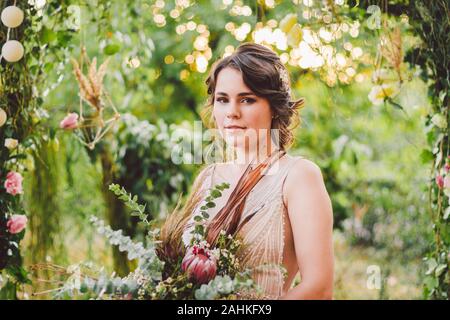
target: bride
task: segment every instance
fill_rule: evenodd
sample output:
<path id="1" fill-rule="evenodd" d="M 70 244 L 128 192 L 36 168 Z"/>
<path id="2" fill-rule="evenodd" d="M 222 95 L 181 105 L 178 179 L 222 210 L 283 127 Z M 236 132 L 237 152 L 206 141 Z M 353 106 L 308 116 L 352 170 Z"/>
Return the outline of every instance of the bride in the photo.
<path id="1" fill-rule="evenodd" d="M 293 140 L 292 125 L 298 116 L 297 109 L 303 105 L 303 99 L 291 101 L 289 76 L 278 55 L 262 45 L 246 43 L 239 46 L 233 54 L 218 61 L 214 64 L 206 81 L 209 97 L 205 113 L 212 127 L 218 130 L 220 139 L 233 151 L 234 157 L 230 161 L 210 164 L 203 169 L 196 179 L 187 202 L 177 220 L 168 219 L 161 233 L 175 243 L 179 253 L 189 244 L 193 218 L 208 190 L 216 185 L 226 181 L 230 186 L 216 202 L 216 207 L 211 208 L 207 234 L 208 243 L 214 244 L 221 230 L 241 238 L 245 246 L 238 256 L 242 266 L 252 268 L 252 277 L 262 290 L 265 299 L 331 299 L 333 290 L 333 273 L 334 263 L 332 237 L 333 216 L 331 203 L 319 167 L 309 160 L 289 155 L 286 151 Z M 299 284 L 292 288 L 293 280 L 299 272 L 301 279 Z M 246 298 L 256 298 L 247 293 Z"/>

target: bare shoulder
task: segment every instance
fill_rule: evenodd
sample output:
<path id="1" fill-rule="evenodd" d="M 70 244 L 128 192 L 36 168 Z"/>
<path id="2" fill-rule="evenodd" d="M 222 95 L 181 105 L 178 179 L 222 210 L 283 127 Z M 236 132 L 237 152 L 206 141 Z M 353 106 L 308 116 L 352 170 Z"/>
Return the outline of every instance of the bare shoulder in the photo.
<path id="1" fill-rule="evenodd" d="M 293 184 L 293 182 L 297 183 L 302 182 L 311 182 L 315 180 L 323 181 L 322 173 L 320 168 L 317 164 L 310 160 L 305 158 L 297 157 L 293 160 L 294 162 L 289 170 L 288 174 L 286 178 L 286 184 Z"/>
<path id="2" fill-rule="evenodd" d="M 308 159 L 300 157 L 292 159 L 294 162 L 289 169 L 283 189 L 283 192 L 285 204 L 288 204 L 289 198 L 296 197 L 307 197 L 319 194 L 327 200 L 329 200 L 328 194 L 326 190 L 323 176 L 320 167 L 312 161 Z"/>

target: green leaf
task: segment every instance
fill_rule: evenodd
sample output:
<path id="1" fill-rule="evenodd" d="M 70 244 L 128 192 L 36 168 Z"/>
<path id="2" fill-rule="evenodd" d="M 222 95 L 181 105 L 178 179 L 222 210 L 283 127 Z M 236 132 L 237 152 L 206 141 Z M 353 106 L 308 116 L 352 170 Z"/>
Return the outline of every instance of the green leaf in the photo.
<path id="1" fill-rule="evenodd" d="M 229 186 L 230 184 L 226 182 L 225 182 L 221 183 L 222 184 L 216 186 L 215 188 L 222 191 L 225 189 L 229 188 Z"/>
<path id="2" fill-rule="evenodd" d="M 447 92 L 445 91 L 441 91 L 439 94 L 439 100 L 443 103 L 445 98 L 447 94 Z"/>
<path id="3" fill-rule="evenodd" d="M 151 179 L 147 179 L 146 182 L 146 186 L 149 191 L 152 191 L 154 187 L 153 182 Z"/>
<path id="4" fill-rule="evenodd" d="M 40 38 L 41 42 L 49 44 L 57 39 L 57 33 L 50 29 L 46 28 L 45 27 L 42 31 Z"/>
<path id="5" fill-rule="evenodd" d="M 211 195 L 212 197 L 217 198 L 222 196 L 222 193 L 218 190 L 212 190 Z"/>
<path id="6" fill-rule="evenodd" d="M 65 32 L 61 32 L 61 31 L 57 33 L 57 37 L 59 44 L 59 46 L 64 47 L 66 47 L 71 39 L 72 37 L 71 35 Z"/>
<path id="7" fill-rule="evenodd" d="M 437 278 L 429 276 L 425 278 L 424 283 L 429 290 L 432 291 L 432 289 L 436 288 L 438 285 L 439 283 Z"/>
<path id="8" fill-rule="evenodd" d="M 427 261 L 428 270 L 426 271 L 426 275 L 428 275 L 432 274 L 435 269 L 436 269 L 437 265 L 437 261 L 433 258 L 432 258 L 428 260 Z"/>
<path id="9" fill-rule="evenodd" d="M 104 49 L 104 53 L 107 55 L 113 55 L 118 52 L 119 52 L 120 48 L 120 45 L 116 44 L 108 44 Z"/>
<path id="10" fill-rule="evenodd" d="M 84 281 L 82 284 L 81 282 L 80 288 L 80 292 L 83 293 L 87 293 L 88 291 L 88 287 L 86 283 Z"/>
<path id="11" fill-rule="evenodd" d="M 199 224 L 200 225 L 196 225 L 195 230 L 197 233 L 202 233 L 204 232 L 204 228 L 203 225 Z"/>
<path id="12" fill-rule="evenodd" d="M 6 271 L 18 281 L 18 282 L 23 283 L 31 284 L 31 280 L 28 277 L 27 271 L 22 267 L 20 266 L 13 266 L 11 265 L 7 267 Z"/>
<path id="13" fill-rule="evenodd" d="M 48 64 L 47 62 L 44 66 L 44 70 L 46 73 L 50 73 L 54 68 L 54 64 L 50 62 Z"/>
<path id="14" fill-rule="evenodd" d="M 440 266 L 439 264 L 435 270 L 435 276 L 438 277 L 440 276 L 447 267 L 447 265 L 445 264 L 440 264 Z"/>
<path id="15" fill-rule="evenodd" d="M 206 219 L 208 219 L 210 217 L 208 213 L 204 212 L 201 212 L 202 216 Z"/>
<path id="16" fill-rule="evenodd" d="M 7 281 L 6 285 L 5 285 L 1 288 L 0 289 L 0 299 L 5 300 L 17 300 L 16 289 L 16 284 L 10 281 Z"/>
<path id="17" fill-rule="evenodd" d="M 434 158 L 434 157 L 433 153 L 429 150 L 427 149 L 423 149 L 420 154 L 420 158 L 422 163 L 425 164 L 431 162 Z"/>

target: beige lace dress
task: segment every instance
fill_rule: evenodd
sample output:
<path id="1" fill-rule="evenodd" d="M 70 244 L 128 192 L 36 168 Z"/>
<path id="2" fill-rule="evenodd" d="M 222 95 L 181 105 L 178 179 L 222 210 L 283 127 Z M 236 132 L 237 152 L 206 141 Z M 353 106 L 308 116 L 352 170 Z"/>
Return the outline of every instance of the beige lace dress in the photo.
<path id="1" fill-rule="evenodd" d="M 276 299 L 285 293 L 290 287 L 298 271 L 298 265 L 296 261 L 292 232 L 289 221 L 287 209 L 283 200 L 283 185 L 290 168 L 299 157 L 295 157 L 285 154 L 276 162 L 254 187 L 250 192 L 246 200 L 241 221 L 249 215 L 253 215 L 249 222 L 243 226 L 237 235 L 243 239 L 244 248 L 238 255 L 241 265 L 252 269 L 252 277 L 262 290 L 262 295 L 246 293 L 244 298 L 255 298 Z M 205 179 L 200 191 L 205 193 L 215 185 L 227 181 L 226 177 L 220 176 L 216 170 L 217 164 L 211 164 L 205 170 Z M 209 210 L 210 220 L 225 203 L 234 187 L 230 186 L 216 202 L 217 206 Z M 186 228 L 183 238 L 185 245 L 189 245 L 191 228 Z M 201 205 L 201 201 L 194 211 L 193 217 Z"/>

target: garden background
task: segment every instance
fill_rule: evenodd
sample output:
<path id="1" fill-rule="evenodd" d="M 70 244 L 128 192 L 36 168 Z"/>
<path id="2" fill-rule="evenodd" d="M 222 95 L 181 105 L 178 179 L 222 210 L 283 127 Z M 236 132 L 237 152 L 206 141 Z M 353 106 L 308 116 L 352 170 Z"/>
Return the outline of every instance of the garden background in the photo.
<path id="1" fill-rule="evenodd" d="M 114 229 L 121 229 L 134 239 L 142 239 L 145 231 L 128 209 L 107 187 L 115 182 L 146 203 L 156 223 L 173 208 L 180 196 L 184 198 L 202 165 L 188 163 L 194 151 L 181 154 L 186 163 L 176 164 L 170 160 L 173 152 L 199 138 L 190 134 L 206 102 L 205 76 L 214 60 L 233 52 L 241 42 L 254 42 L 268 45 L 278 53 L 290 72 L 293 97 L 305 97 L 305 106 L 301 111 L 302 124 L 295 131 L 297 140 L 289 153 L 306 157 L 320 165 L 334 208 L 335 274 L 335 299 L 449 299 L 449 201 L 450 191 L 448 122 L 449 118 L 449 10 L 447 1 L 347 1 L 343 0 L 243 1 L 223 0 L 201 1 L 179 0 L 172 1 L 40 0 L 2 0 L 0 10 L 14 4 L 24 12 L 24 21 L 16 27 L 0 26 L 1 45 L 12 40 L 18 40 L 24 49 L 22 58 L 19 45 L 13 43 L 11 49 L 2 51 L 0 89 L 0 278 L 0 298 L 50 299 L 62 273 L 68 276 L 82 260 L 123 276 L 136 266 L 117 248 L 112 248 L 88 221 L 91 215 L 104 219 Z M 81 115 L 85 116 L 83 129 L 61 128 L 60 121 L 70 113 Z M 13 215 L 25 215 L 28 221 L 25 230 L 11 234 L 8 222 Z M 22 192 L 12 192 L 4 182 L 11 179 L 11 171 L 23 177 Z M 181 141 L 172 134 L 181 128 L 187 133 Z"/>

